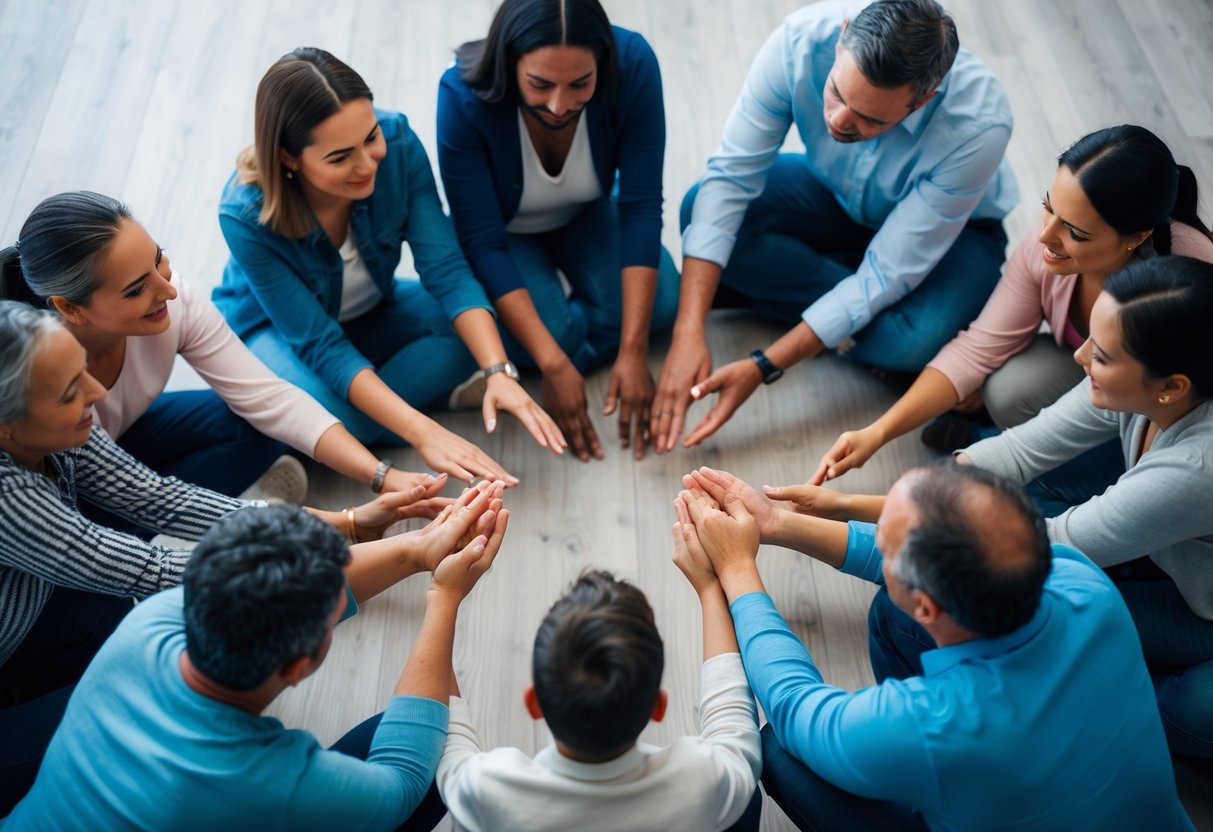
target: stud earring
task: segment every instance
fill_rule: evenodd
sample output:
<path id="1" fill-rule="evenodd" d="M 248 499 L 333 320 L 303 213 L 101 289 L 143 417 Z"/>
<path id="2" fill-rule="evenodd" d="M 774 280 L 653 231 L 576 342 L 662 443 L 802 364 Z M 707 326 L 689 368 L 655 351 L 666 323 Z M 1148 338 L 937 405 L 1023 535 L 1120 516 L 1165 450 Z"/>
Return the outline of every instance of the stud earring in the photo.
<path id="1" fill-rule="evenodd" d="M 288 169 L 286 172 L 286 178 L 291 181 L 294 177 L 294 172 Z"/>
<path id="2" fill-rule="evenodd" d="M 1164 395 L 1159 397 L 1158 401 L 1160 404 L 1164 404 L 1169 403 L 1170 399 L 1170 395 Z"/>

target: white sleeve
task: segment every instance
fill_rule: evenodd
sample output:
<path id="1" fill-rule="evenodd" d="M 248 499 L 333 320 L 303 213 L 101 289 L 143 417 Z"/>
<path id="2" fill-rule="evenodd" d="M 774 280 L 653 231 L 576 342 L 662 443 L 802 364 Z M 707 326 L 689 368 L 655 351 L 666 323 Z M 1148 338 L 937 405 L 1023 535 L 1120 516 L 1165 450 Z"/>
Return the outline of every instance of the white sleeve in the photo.
<path id="1" fill-rule="evenodd" d="M 483 758 L 484 750 L 471 720 L 470 708 L 463 698 L 452 695 L 449 702 L 449 718 L 446 744 L 437 769 L 436 780 L 440 795 L 460 829 L 472 832 L 483 828 L 476 788 L 477 770 L 476 762 Z"/>
<path id="2" fill-rule="evenodd" d="M 757 717 L 757 708 L 747 680 L 739 653 L 725 653 L 706 660 L 701 668 L 700 701 L 701 739 L 710 747 L 720 786 L 718 793 L 720 799 L 717 828 L 726 829 L 740 819 L 752 797 L 762 770 L 761 745 Z"/>

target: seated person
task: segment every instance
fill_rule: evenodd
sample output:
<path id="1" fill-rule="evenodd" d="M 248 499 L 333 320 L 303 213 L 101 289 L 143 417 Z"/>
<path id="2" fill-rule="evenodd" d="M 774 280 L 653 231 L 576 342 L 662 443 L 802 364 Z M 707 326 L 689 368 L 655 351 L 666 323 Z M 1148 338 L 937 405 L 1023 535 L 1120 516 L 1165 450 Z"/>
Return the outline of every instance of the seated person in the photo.
<path id="1" fill-rule="evenodd" d="M 984 404 L 996 426 L 1004 429 L 1027 421 L 1079 382 L 1084 374 L 1072 356 L 1089 334 L 1091 310 L 1107 278 L 1128 264 L 1160 255 L 1179 254 L 1213 262 L 1213 240 L 1197 213 L 1197 184 L 1191 168 L 1177 165 L 1167 145 L 1150 131 L 1131 124 L 1091 132 L 1061 153 L 1054 181 L 1044 196 L 1041 228 L 1030 230 L 1014 252 L 981 315 L 932 359 L 907 392 L 885 413 L 865 428 L 844 433 L 823 457 L 811 482 L 819 485 L 865 463 L 881 446 L 957 406 L 970 411 Z M 970 443 L 975 421 L 944 418 L 922 440 L 946 452 Z M 1095 483 L 1098 494 L 1119 475 L 1119 448 L 1113 443 L 1098 457 L 1111 479 Z M 1044 320 L 1049 322 L 1051 334 L 1038 334 Z"/>
<path id="2" fill-rule="evenodd" d="M 536 636 L 533 654 L 533 683 L 524 694 L 526 706 L 533 719 L 545 719 L 555 741 L 532 759 L 515 747 L 485 751 L 452 676 L 450 731 L 438 773 L 439 790 L 460 830 L 631 830 L 635 831 L 757 829 L 761 805 L 755 782 L 761 769 L 756 709 L 742 668 L 723 593 L 706 568 L 689 554 L 677 527 L 675 561 L 697 590 L 703 607 L 705 659 L 701 675 L 700 736 L 680 738 L 664 749 L 637 741 L 648 721 L 663 719 L 668 697 L 660 687 L 665 655 L 651 607 L 640 590 L 601 571 L 586 571 L 548 612 Z"/>
<path id="3" fill-rule="evenodd" d="M 733 476 L 703 468 L 684 480 L 693 528 L 728 598 L 747 674 L 769 721 L 763 732 L 765 790 L 803 830 L 876 829 L 1056 830 L 1061 829 L 1193 829 L 1180 803 L 1154 694 L 1130 615 L 1109 577 L 1075 549 L 1050 544 L 1040 514 L 1020 489 L 993 474 L 965 465 L 914 469 L 895 483 L 877 525 L 838 522 L 779 509 Z M 923 633 L 922 670 L 911 673 L 897 642 L 873 631 L 871 659 L 880 683 L 852 693 L 825 683 L 808 652 L 774 607 L 754 561 L 761 541 L 799 550 L 851 575 L 882 585 L 876 601 L 896 608 Z"/>
<path id="4" fill-rule="evenodd" d="M 465 382 L 483 394 L 479 401 L 487 433 L 495 431 L 499 409 L 514 414 L 542 447 L 561 454 L 565 443 L 555 424 L 525 392 L 500 340 L 488 300 L 469 268 L 438 196 L 427 154 L 404 114 L 373 108 L 371 90 L 355 71 L 325 50 L 302 46 L 276 61 L 259 82 L 254 117 L 255 144 L 241 152 L 220 199 L 219 224 L 231 255 L 213 299 L 233 330 L 273 372 L 306 391 L 365 443 L 410 443 L 431 468 L 468 482 L 475 476 L 517 481 L 478 447 L 419 412 L 437 404 L 459 404 L 451 393 Z M 420 279 L 395 277 L 407 242 Z"/>
<path id="5" fill-rule="evenodd" d="M 435 565 L 420 633 L 386 710 L 325 751 L 307 731 L 291 730 L 261 712 L 285 689 L 300 684 L 325 661 L 336 622 L 357 612 L 343 574 L 351 559 L 343 538 L 318 519 L 286 505 L 239 511 L 221 520 L 200 542 L 185 572 L 183 586 L 157 594 L 131 612 L 96 656 L 77 688 L 31 792 L 11 814 L 4 829 L 131 828 L 186 830 L 241 829 L 387 830 L 397 828 L 431 830 L 445 812 L 433 794 L 424 804 L 445 738 L 452 643 L 458 606 L 496 556 L 509 518 L 498 503 L 480 505 L 474 538 L 459 550 L 459 538 L 449 537 L 445 557 Z"/>
<path id="6" fill-rule="evenodd" d="M 95 522 L 80 511 L 84 507 L 102 509 L 141 528 L 193 540 L 245 502 L 152 472 L 121 449 L 93 422 L 92 409 L 106 391 L 86 370 L 85 351 L 56 314 L 13 301 L 0 301 L 0 544 L 0 737 L 0 812 L 6 811 L 27 790 L 74 685 L 103 641 L 131 607 L 131 601 L 179 584 L 190 551 L 166 548 Z M 384 531 L 402 518 L 429 513 L 447 477 L 440 476 L 401 492 L 386 492 L 367 504 L 340 511 L 309 510 L 356 542 L 349 580 L 359 598 L 368 597 L 421 569 L 434 533 L 412 532 L 379 541 Z"/>
<path id="7" fill-rule="evenodd" d="M 658 452 L 674 449 L 690 401 L 719 391 L 719 400 L 682 444 L 691 446 L 712 435 L 763 382 L 771 383 L 794 364 L 829 349 L 843 349 L 865 364 L 914 373 L 979 312 L 995 286 L 1005 255 L 1006 238 L 1001 222 L 1019 198 L 1005 153 L 1012 126 L 1011 108 L 999 82 L 981 61 L 960 47 L 953 19 L 933 0 L 827 0 L 792 13 L 768 39 L 754 61 L 704 177 L 682 201 L 683 273 L 674 336 L 659 378 L 652 432 Z M 705 318 L 719 286 L 758 313 L 790 329 L 772 345 L 714 370 L 704 334 Z M 793 126 L 807 150 L 779 154 Z"/>
<path id="8" fill-rule="evenodd" d="M 173 267 L 166 252 L 120 201 L 96 192 L 64 192 L 41 201 L 23 224 L 19 244 L 1 254 L 4 296 L 58 311 L 68 329 L 86 349 L 90 374 L 105 387 L 109 394 L 96 406 L 97 423 L 122 447 L 156 472 L 233 496 L 242 493 L 288 446 L 378 491 L 408 491 L 424 476 L 393 469 L 389 460 L 379 461 L 335 419 L 302 390 L 277 377 L 240 342 L 207 296 Z M 210 389 L 164 392 L 178 354 L 210 385 Z M 307 481 L 301 466 L 294 465 L 302 481 Z M 301 494 L 287 502 L 302 502 Z"/>
<path id="9" fill-rule="evenodd" d="M 661 77 L 655 53 L 640 33 L 612 26 L 598 0 L 505 0 L 496 12 L 486 38 L 459 46 L 456 63 L 443 74 L 438 93 L 438 160 L 455 227 L 473 270 L 500 314 L 512 360 L 541 370 L 544 402 L 582 461 L 603 455 L 588 413 L 583 374 L 613 361 L 606 399 L 606 415 L 619 411 L 619 438 L 639 459 L 644 454 L 654 382 L 646 362 L 649 333 L 670 328 L 678 303 L 678 274 L 671 257 L 660 244 L 665 123 Z M 566 298 L 562 275 L 573 290 Z"/>

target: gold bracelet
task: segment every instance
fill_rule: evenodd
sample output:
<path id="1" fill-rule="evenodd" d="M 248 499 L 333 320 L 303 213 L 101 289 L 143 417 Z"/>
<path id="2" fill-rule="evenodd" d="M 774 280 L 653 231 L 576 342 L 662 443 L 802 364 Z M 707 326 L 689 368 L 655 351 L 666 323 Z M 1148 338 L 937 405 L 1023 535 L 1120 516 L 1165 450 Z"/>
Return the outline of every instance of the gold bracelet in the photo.
<path id="1" fill-rule="evenodd" d="M 359 542 L 356 531 L 355 511 L 355 507 L 347 507 L 344 511 L 346 516 L 348 536 L 351 544 L 358 544 Z"/>

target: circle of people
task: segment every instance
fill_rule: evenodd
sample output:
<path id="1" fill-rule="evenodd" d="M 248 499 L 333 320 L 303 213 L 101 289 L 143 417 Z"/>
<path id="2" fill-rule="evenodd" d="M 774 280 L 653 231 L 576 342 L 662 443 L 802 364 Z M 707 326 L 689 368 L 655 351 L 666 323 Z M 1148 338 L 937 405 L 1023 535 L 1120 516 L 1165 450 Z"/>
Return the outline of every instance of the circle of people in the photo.
<path id="1" fill-rule="evenodd" d="M 438 162 L 450 214 L 442 208 L 428 156 L 403 114 L 378 109 L 358 72 L 321 48 L 299 48 L 272 64 L 256 92 L 254 135 L 222 192 L 218 217 L 231 259 L 209 300 L 179 277 L 155 237 L 117 199 L 91 192 L 60 193 L 37 205 L 4 257 L 0 317 L 0 789 L 6 829 L 430 829 L 449 811 L 458 830 L 756 829 L 764 791 L 803 829 L 1188 829 L 1169 755 L 1213 756 L 1213 340 L 1213 238 L 1197 215 L 1196 180 L 1151 130 L 1130 124 L 1097 129 L 1065 148 L 1043 193 L 1041 223 L 1009 250 L 1001 222 L 1020 197 L 1004 153 L 1013 125 L 1006 93 L 933 0 L 825 1 L 792 13 L 760 48 L 704 175 L 681 202 L 682 275 L 660 241 L 665 126 L 659 65 L 643 35 L 611 25 L 597 0 L 504 0 L 485 38 L 459 47 L 437 90 Z M 541 622 L 525 704 L 555 740 L 537 755 L 483 745 L 450 666 L 457 610 L 503 544 L 513 477 L 501 463 L 424 414 L 434 406 L 481 408 L 487 433 L 506 411 L 544 448 L 587 461 L 604 453 L 588 415 L 585 374 L 611 365 L 605 408 L 636 458 L 702 443 L 756 391 L 827 349 L 874 367 L 919 374 L 905 394 L 871 425 L 842 433 L 805 483 L 758 490 L 726 472 L 701 467 L 684 477 L 675 503 L 674 562 L 697 592 L 704 613 L 699 734 L 656 749 L 637 738 L 665 709 L 662 643 L 641 590 L 602 572 L 585 572 Z M 335 626 L 384 589 L 417 572 L 431 574 L 420 632 L 388 706 L 329 748 L 261 713 L 278 694 L 308 677 L 325 659 Z M 853 692 L 829 685 L 766 593 L 754 559 L 762 542 L 796 550 L 879 587 L 868 616 L 874 686 Z M 924 438 L 954 458 L 905 473 L 885 496 L 824 488 L 895 438 L 927 424 Z M 766 348 L 717 366 L 704 338 L 710 308 L 737 305 L 790 328 Z M 372 501 L 337 512 L 293 506 L 307 491 L 288 446 L 375 491 Z M 365 446 L 408 443 L 437 474 L 403 472 Z M 178 355 L 210 384 L 205 391 L 164 392 Z M 647 367 L 650 332 L 673 331 L 658 378 Z M 403 242 L 409 244 L 420 279 L 396 277 Z M 407 517 L 431 518 L 425 527 L 384 538 L 385 530 Z M 541 405 L 519 383 L 519 369 L 540 375 Z M 690 427 L 689 403 L 715 395 L 708 415 Z M 794 125 L 807 150 L 779 152 Z M 458 497 L 441 497 L 449 477 L 469 484 Z M 191 553 L 156 534 L 201 540 Z"/>

